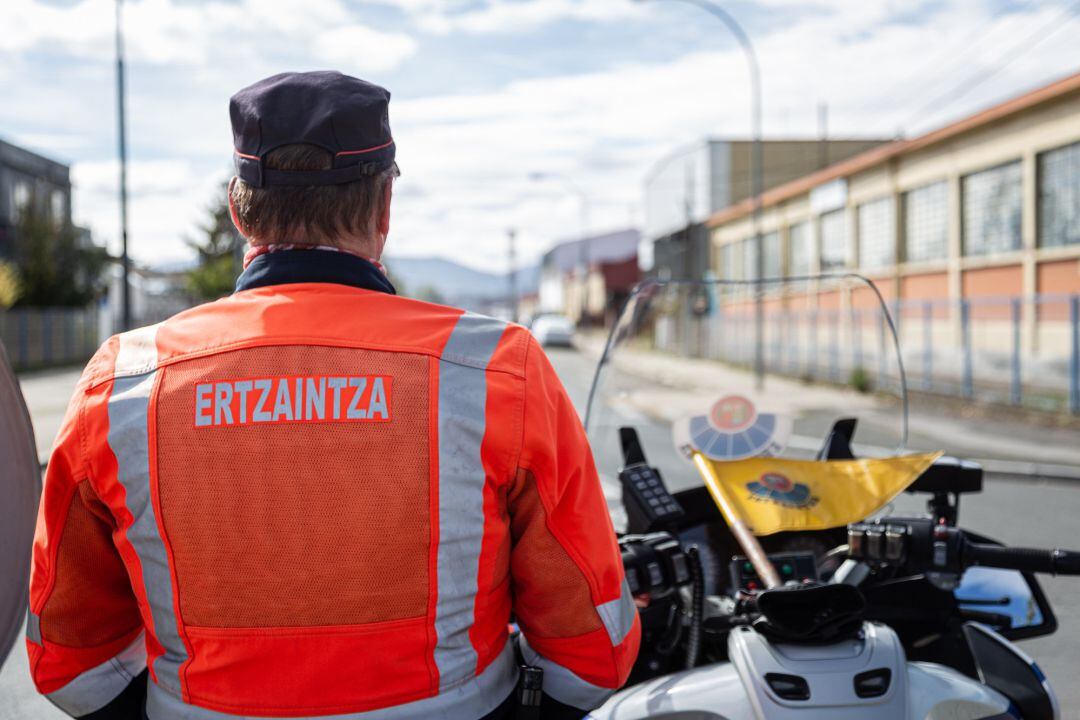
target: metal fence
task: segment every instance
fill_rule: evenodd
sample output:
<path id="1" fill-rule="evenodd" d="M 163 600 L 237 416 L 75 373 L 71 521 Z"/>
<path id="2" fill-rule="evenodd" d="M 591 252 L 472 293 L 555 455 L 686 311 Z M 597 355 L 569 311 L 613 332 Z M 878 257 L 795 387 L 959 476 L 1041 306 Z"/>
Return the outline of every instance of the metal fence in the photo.
<path id="1" fill-rule="evenodd" d="M 0 312 L 0 338 L 15 369 L 20 370 L 36 369 L 82 363 L 89 359 L 96 350 L 99 343 L 99 315 L 97 309 L 92 306 L 85 308 L 22 308 Z"/>
<path id="2" fill-rule="evenodd" d="M 945 299 L 893 301 L 887 305 L 897 328 L 910 389 L 1052 411 L 1080 414 L 1080 295 L 1040 295 L 1030 299 L 993 297 L 952 301 Z M 899 373 L 885 317 L 878 307 L 859 307 L 850 292 L 828 308 L 806 297 L 766 299 L 764 330 L 764 356 L 767 372 L 813 380 L 862 385 L 880 389 L 896 388 Z M 756 334 L 753 304 L 742 298 L 718 302 L 706 312 L 693 313 L 689 301 L 685 311 L 658 319 L 655 342 L 660 349 L 747 366 L 754 360 Z"/>

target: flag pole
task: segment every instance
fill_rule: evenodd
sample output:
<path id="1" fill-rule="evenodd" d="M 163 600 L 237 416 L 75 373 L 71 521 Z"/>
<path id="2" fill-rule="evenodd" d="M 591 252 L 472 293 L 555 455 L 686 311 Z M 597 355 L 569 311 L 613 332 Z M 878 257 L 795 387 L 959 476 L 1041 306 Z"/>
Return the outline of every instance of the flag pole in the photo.
<path id="1" fill-rule="evenodd" d="M 751 528 L 741 514 L 737 506 L 730 496 L 728 490 L 720 480 L 710 460 L 699 451 L 693 450 L 692 459 L 703 479 L 711 495 L 736 539 L 767 589 L 779 587 L 783 584 L 778 574 Z"/>

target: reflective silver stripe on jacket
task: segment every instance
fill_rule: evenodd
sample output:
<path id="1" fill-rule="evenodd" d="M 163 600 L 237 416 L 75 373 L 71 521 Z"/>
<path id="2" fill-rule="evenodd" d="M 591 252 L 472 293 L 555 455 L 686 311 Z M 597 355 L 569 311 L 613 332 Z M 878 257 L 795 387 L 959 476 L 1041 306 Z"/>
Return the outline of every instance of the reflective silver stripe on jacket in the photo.
<path id="1" fill-rule="evenodd" d="M 76 717 L 92 713 L 106 706 L 119 695 L 146 666 L 145 634 L 141 632 L 134 641 L 114 657 L 95 667 L 83 672 L 59 689 L 47 694 L 46 698 L 69 715 Z"/>
<path id="2" fill-rule="evenodd" d="M 561 703 L 585 710 L 589 710 L 600 707 L 616 690 L 594 685 L 582 679 L 570 670 L 544 657 L 530 647 L 524 635 L 522 635 L 519 642 L 525 664 L 543 669 L 543 692 Z"/>
<path id="3" fill-rule="evenodd" d="M 158 522 L 151 498 L 148 413 L 150 397 L 157 373 L 156 333 L 159 326 L 151 326 L 122 334 L 116 361 L 114 385 L 108 404 L 109 427 L 107 440 L 118 462 L 118 480 L 125 490 L 125 504 L 134 519 L 125 534 L 139 557 L 143 581 L 152 616 L 154 635 L 164 649 L 164 654 L 154 660 L 154 670 L 160 684 L 180 695 L 179 668 L 188 656 L 179 636 L 167 554 L 159 532 Z"/>
<path id="4" fill-rule="evenodd" d="M 632 594 L 625 579 L 622 584 L 620 598 L 596 606 L 597 611 L 608 633 L 613 647 L 620 645 L 632 628 L 637 611 Z"/>
<path id="5" fill-rule="evenodd" d="M 484 525 L 483 495 L 485 474 L 481 458 L 481 444 L 485 433 L 486 391 L 486 368 L 506 327 L 504 322 L 466 312 L 459 319 L 443 351 L 439 364 L 438 401 L 438 507 L 439 541 L 437 552 L 437 601 L 435 615 L 436 644 L 434 659 L 440 675 L 440 690 L 450 689 L 468 679 L 476 670 L 477 655 L 469 636 L 473 620 Z"/>
<path id="6" fill-rule="evenodd" d="M 42 645 L 42 640 L 40 628 L 40 617 L 28 608 L 27 612 L 26 631 L 26 638 L 37 645 Z"/>
<path id="7" fill-rule="evenodd" d="M 309 718 L 292 718 L 292 720 L 411 720 L 415 718 L 442 720 L 458 720 L 483 717 L 492 711 L 509 696 L 516 686 L 518 671 L 511 645 L 507 643 L 502 652 L 483 672 L 468 681 L 438 695 L 413 702 L 381 709 L 349 714 L 325 715 Z M 186 703 L 150 682 L 148 690 L 147 713 L 149 720 L 258 720 L 254 717 L 228 714 L 202 708 Z"/>

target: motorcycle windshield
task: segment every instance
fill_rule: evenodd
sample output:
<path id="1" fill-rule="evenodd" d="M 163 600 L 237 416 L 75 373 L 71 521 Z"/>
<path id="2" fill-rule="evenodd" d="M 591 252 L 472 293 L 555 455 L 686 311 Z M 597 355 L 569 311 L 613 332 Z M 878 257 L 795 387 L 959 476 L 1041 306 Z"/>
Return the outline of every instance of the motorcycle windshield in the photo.
<path id="1" fill-rule="evenodd" d="M 703 484 L 690 456 L 696 450 L 721 468 L 744 469 L 756 458 L 815 459 L 837 420 L 856 418 L 859 424 L 851 448 L 857 458 L 885 458 L 906 452 L 906 382 L 887 289 L 853 274 L 743 281 L 643 281 L 626 301 L 601 351 L 587 406 L 586 428 L 617 528 L 625 521 L 617 473 L 624 464 L 619 429 L 629 427 L 636 429 L 649 464 L 656 467 L 673 493 Z M 766 471 L 763 492 L 780 501 L 799 492 L 799 486 Z M 881 506 L 906 485 L 903 478 L 877 491 Z M 843 443 L 838 443 L 833 458 L 844 458 Z"/>

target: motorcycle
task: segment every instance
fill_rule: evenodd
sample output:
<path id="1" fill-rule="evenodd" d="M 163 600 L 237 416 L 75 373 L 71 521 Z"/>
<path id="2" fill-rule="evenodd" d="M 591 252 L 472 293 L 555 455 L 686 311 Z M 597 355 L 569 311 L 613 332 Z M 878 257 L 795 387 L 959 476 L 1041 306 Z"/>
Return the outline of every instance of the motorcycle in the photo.
<path id="1" fill-rule="evenodd" d="M 827 275 L 750 283 L 646 281 L 631 293 L 608 337 L 590 390 L 586 426 L 620 537 L 624 566 L 643 626 L 641 651 L 626 687 L 588 716 L 600 720 L 643 718 L 734 720 L 793 718 L 932 720 L 943 718 L 1052 720 L 1061 716 L 1055 694 L 1038 666 L 1013 641 L 1054 633 L 1057 621 L 1035 574 L 1080 575 L 1080 553 L 1009 547 L 957 525 L 961 497 L 982 491 L 982 468 L 946 455 L 909 452 L 906 377 L 895 320 L 874 284 L 855 275 Z M 753 363 L 770 365 L 802 380 L 769 379 L 763 392 L 748 387 L 746 375 L 730 368 Z M 876 394 L 843 389 L 842 378 L 866 380 L 866 364 L 877 363 Z M 870 445 L 859 444 L 850 410 L 865 411 Z M 925 512 L 896 513 L 899 497 L 926 499 Z M 817 372 L 835 385 L 823 388 L 803 382 Z M 713 390 L 721 397 L 704 412 L 703 393 Z M 749 341 L 763 331 L 764 359 Z M 808 433 L 824 430 L 825 440 L 815 449 Z M 826 369 L 813 367 L 825 355 Z"/>

